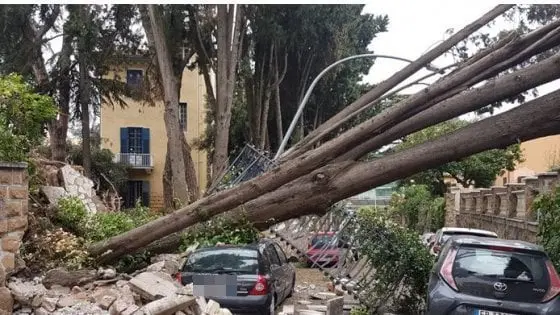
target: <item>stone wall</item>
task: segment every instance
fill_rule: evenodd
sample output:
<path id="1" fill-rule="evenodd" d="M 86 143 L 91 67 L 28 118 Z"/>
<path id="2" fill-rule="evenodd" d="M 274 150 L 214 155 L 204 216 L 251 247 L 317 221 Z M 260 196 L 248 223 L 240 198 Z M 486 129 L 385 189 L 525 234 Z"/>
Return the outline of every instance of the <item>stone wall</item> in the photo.
<path id="1" fill-rule="evenodd" d="M 23 236 L 28 224 L 28 190 L 27 167 L 27 163 L 4 163 L 0 162 L 0 314 L 11 314 L 13 301 L 9 289 L 5 287 L 6 283 L 6 275 L 13 271 L 15 267 L 16 254 L 18 253 Z"/>
<path id="2" fill-rule="evenodd" d="M 471 191 L 462 191 L 457 188 L 452 188 L 446 196 L 446 226 L 452 226 L 472 228 L 478 228 L 495 231 L 501 238 L 515 239 L 535 242 L 537 235 L 537 225 L 538 211 L 532 208 L 532 202 L 538 194 L 550 192 L 560 181 L 560 174 L 553 172 L 548 173 L 541 173 L 534 177 L 525 177 L 518 183 L 514 183 L 483 189 L 475 189 Z"/>

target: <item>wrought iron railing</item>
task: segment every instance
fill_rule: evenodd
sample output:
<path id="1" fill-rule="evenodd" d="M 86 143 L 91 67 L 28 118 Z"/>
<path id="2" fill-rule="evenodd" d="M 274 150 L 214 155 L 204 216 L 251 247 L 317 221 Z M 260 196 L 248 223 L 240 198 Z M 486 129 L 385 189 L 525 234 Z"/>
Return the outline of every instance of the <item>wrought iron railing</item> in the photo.
<path id="1" fill-rule="evenodd" d="M 267 153 L 257 149 L 253 146 L 247 143 L 238 155 L 228 167 L 224 173 L 213 183 L 208 192 L 211 193 L 235 186 L 242 182 L 249 180 L 258 176 L 277 165 L 269 157 Z"/>
<path id="2" fill-rule="evenodd" d="M 135 153 L 117 153 L 114 158 L 114 163 L 122 163 L 132 168 L 145 169 L 149 169 L 153 168 L 153 154 Z"/>

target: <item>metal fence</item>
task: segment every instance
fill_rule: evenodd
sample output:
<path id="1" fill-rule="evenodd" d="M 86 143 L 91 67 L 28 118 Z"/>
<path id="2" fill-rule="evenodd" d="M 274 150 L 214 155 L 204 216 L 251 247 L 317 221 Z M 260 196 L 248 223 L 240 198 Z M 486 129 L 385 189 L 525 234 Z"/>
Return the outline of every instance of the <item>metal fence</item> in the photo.
<path id="1" fill-rule="evenodd" d="M 257 149 L 253 146 L 247 143 L 238 155 L 229 166 L 226 170 L 210 188 L 208 193 L 211 193 L 233 187 L 242 182 L 249 180 L 258 176 L 270 169 L 276 166 L 275 162 L 270 158 L 266 152 Z"/>

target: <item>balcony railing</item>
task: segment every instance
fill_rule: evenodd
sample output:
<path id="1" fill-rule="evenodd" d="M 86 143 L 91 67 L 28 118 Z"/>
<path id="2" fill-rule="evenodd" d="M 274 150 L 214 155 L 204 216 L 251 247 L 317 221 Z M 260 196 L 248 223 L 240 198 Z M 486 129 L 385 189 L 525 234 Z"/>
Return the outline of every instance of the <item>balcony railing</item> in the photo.
<path id="1" fill-rule="evenodd" d="M 153 169 L 153 154 L 131 153 L 117 153 L 114 158 L 114 162 L 118 163 L 122 163 L 132 168 L 141 169 Z"/>

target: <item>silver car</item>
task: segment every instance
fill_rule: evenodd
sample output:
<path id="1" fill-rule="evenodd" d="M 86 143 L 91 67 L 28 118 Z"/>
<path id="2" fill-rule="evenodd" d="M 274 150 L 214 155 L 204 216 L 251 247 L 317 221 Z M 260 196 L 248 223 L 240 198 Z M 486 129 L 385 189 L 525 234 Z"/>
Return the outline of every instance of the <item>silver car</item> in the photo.
<path id="1" fill-rule="evenodd" d="M 427 308 L 426 315 L 542 315 L 560 314 L 560 279 L 551 261 L 540 246 L 525 242 L 473 236 L 455 236 L 446 242 L 431 273 L 428 287 Z"/>

